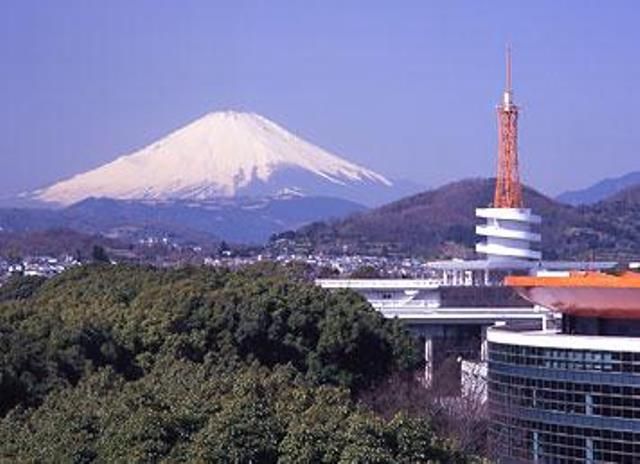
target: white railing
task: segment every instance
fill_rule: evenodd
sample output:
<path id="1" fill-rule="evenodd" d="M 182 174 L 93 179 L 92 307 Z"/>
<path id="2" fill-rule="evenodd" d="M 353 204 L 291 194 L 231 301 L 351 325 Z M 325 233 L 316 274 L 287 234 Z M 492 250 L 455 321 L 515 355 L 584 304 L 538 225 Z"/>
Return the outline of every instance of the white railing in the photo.
<path id="1" fill-rule="evenodd" d="M 444 282 L 440 279 L 430 278 L 432 279 L 317 279 L 315 283 L 324 288 L 330 288 L 371 289 L 434 289 L 440 287 Z"/>
<path id="2" fill-rule="evenodd" d="M 438 301 L 418 300 L 407 300 L 403 301 L 399 300 L 386 300 L 368 299 L 368 301 L 373 307 L 377 309 L 394 308 L 413 309 L 430 308 L 438 308 L 440 304 Z"/>
<path id="3" fill-rule="evenodd" d="M 395 307 L 377 308 L 373 307 L 378 310 L 387 318 L 409 319 L 426 321 L 427 320 L 454 320 L 471 322 L 474 321 L 497 321 L 546 319 L 549 315 L 548 311 L 537 308 L 525 307 L 515 307 L 501 308 L 497 307 L 479 308 L 423 308 Z"/>

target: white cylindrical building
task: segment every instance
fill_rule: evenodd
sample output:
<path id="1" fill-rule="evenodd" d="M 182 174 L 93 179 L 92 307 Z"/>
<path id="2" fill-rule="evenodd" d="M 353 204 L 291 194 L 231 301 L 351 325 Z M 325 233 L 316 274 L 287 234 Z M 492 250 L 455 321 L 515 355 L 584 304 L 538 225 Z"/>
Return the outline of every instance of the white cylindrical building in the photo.
<path id="1" fill-rule="evenodd" d="M 476 226 L 476 233 L 485 239 L 476 245 L 476 251 L 487 255 L 488 260 L 541 260 L 541 253 L 536 246 L 541 240 L 541 235 L 531 230 L 541 223 L 541 218 L 525 208 L 478 208 L 476 212 L 476 217 L 486 220 L 485 224 Z"/>

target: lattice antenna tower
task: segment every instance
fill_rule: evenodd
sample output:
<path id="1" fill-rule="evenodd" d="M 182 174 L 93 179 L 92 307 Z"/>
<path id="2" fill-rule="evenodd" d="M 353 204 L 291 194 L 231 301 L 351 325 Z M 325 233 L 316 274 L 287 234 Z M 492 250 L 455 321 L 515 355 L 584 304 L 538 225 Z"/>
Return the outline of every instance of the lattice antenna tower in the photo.
<path id="1" fill-rule="evenodd" d="M 495 193 L 493 206 L 497 208 L 523 208 L 522 189 L 519 175 L 517 137 L 519 107 L 513 103 L 512 78 L 511 49 L 507 46 L 506 55 L 506 84 L 501 104 L 497 107 L 498 125 L 498 161 Z"/>

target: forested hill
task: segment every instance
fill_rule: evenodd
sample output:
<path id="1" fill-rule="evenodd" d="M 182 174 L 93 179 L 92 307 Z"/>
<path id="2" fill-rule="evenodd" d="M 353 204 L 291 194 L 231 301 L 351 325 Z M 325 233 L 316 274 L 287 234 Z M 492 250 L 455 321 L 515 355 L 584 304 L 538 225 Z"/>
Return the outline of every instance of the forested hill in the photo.
<path id="1" fill-rule="evenodd" d="M 475 240 L 475 208 L 488 206 L 492 203 L 495 179 L 469 179 L 456 182 L 362 213 L 337 221 L 315 223 L 288 234 L 282 234 L 272 239 L 272 246 L 291 246 L 304 250 L 329 253 L 390 254 L 421 256 L 429 258 L 472 257 Z M 546 259 L 604 259 L 627 258 L 640 255 L 640 203 L 621 202 L 609 203 L 605 201 L 591 206 L 573 207 L 557 202 L 530 188 L 524 187 L 524 205 L 543 217 L 541 229 L 543 236 L 542 250 Z"/>
<path id="2" fill-rule="evenodd" d="M 629 206 L 629 207 L 639 205 L 640 203 L 640 185 L 634 185 L 621 190 L 606 198 L 603 202 L 603 204 L 623 204 Z"/>
<path id="3" fill-rule="evenodd" d="M 381 414 L 355 399 L 395 373 L 412 371 L 420 358 L 410 337 L 398 323 L 385 320 L 360 297 L 350 292 L 331 293 L 302 281 L 293 269 L 262 265 L 236 272 L 202 269 L 165 270 L 107 265 L 76 268 L 52 279 L 20 278 L 0 287 L 0 462 L 252 462 L 256 463 L 357 462 L 419 463 L 424 462 L 470 462 L 452 441 L 437 438 L 425 408 L 415 415 L 398 408 L 391 416 Z"/>

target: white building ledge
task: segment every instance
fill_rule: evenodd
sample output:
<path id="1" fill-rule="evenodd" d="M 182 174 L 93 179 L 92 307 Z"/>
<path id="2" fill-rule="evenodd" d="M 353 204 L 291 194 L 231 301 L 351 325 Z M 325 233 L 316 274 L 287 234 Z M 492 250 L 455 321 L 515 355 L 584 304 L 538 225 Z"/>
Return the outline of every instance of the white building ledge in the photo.
<path id="1" fill-rule="evenodd" d="M 501 328 L 489 328 L 487 332 L 487 337 L 489 342 L 512 345 L 535 347 L 578 350 L 590 350 L 618 352 L 640 352 L 640 337 L 600 336 L 576 335 L 562 334 L 557 331 L 537 331 L 519 332 Z"/>

